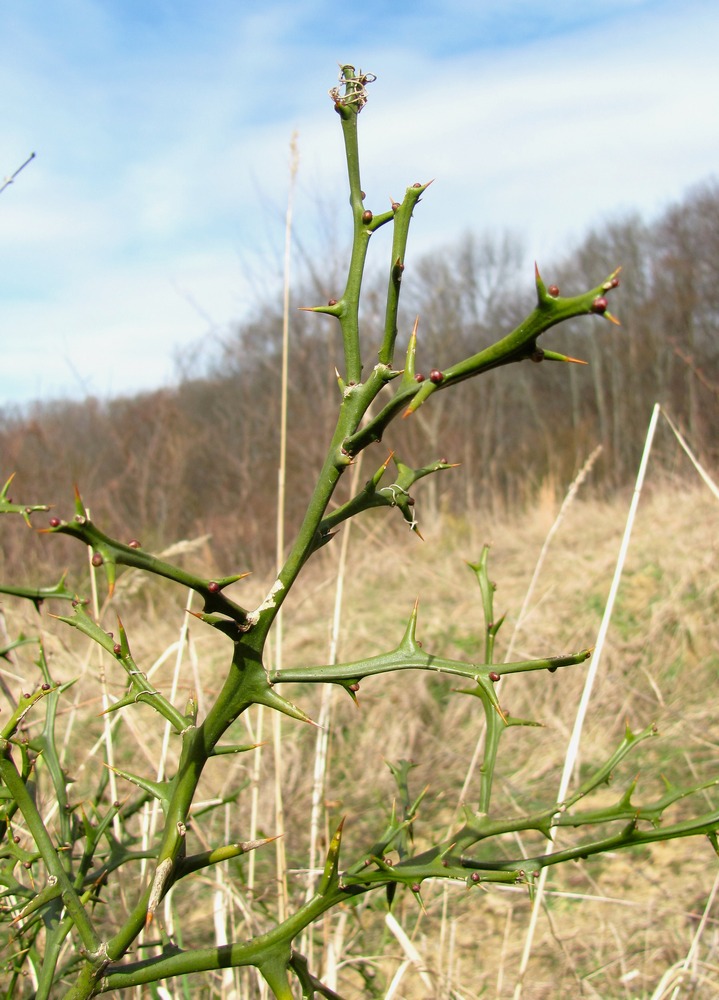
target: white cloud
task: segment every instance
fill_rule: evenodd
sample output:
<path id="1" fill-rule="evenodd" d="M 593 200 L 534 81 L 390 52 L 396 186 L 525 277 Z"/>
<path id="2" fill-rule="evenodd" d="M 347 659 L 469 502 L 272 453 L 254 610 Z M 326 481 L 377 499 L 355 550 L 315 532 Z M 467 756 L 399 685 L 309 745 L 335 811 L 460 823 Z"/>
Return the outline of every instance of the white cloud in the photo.
<path id="1" fill-rule="evenodd" d="M 319 207 L 348 231 L 340 131 L 326 92 L 336 79 L 336 58 L 350 58 L 347 22 L 324 0 L 310 4 L 214 5 L 206 13 L 186 3 L 146 8 L 132 21 L 119 5 L 56 0 L 39 14 L 13 8 L 0 49 L 0 83 L 6 95 L 0 173 L 9 173 L 36 147 L 39 157 L 0 198 L 4 263 L 0 283 L 4 362 L 0 375 L 0 403 L 40 393 L 126 392 L 170 378 L 174 350 L 241 314 L 245 300 L 256 304 L 254 262 L 281 246 L 291 132 L 298 128 L 301 160 L 296 221 L 300 233 L 312 233 Z M 367 3 L 364 13 L 361 66 L 379 74 L 360 122 L 364 182 L 370 208 L 381 209 L 410 183 L 436 178 L 414 220 L 414 254 L 445 243 L 466 229 L 509 228 L 523 232 L 529 254 L 547 260 L 605 215 L 635 209 L 652 214 L 714 169 L 719 149 L 712 126 L 719 74 L 714 48 L 719 16 L 713 4 L 617 3 L 578 6 L 517 3 L 476 5 L 454 0 L 452 5 L 424 3 L 408 8 Z"/>

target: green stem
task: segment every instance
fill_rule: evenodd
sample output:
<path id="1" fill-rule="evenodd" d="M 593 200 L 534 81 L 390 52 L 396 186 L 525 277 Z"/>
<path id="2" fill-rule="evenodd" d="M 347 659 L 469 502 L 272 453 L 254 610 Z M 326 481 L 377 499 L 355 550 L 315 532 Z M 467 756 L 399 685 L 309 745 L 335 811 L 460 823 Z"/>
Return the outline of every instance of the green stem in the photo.
<path id="1" fill-rule="evenodd" d="M 319 529 L 336 487 L 343 473 L 352 463 L 352 459 L 345 451 L 342 443 L 359 425 L 371 402 L 389 378 L 391 374 L 381 365 L 382 370 L 374 370 L 366 383 L 347 388 L 342 402 L 336 427 L 325 460 L 306 510 L 303 521 L 289 555 L 278 575 L 276 582 L 265 600 L 255 612 L 249 613 L 248 620 L 253 626 L 244 641 L 260 655 L 270 628 L 282 605 L 308 558 L 326 540 L 321 537 Z"/>
<path id="2" fill-rule="evenodd" d="M 72 521 L 62 521 L 56 526 L 42 530 L 47 533 L 58 533 L 67 534 L 80 539 L 102 556 L 110 580 L 114 585 L 114 569 L 116 565 L 123 565 L 165 578 L 194 590 L 202 597 L 205 611 L 222 613 L 242 625 L 246 619 L 246 611 L 212 586 L 213 581 L 198 577 L 141 549 L 126 545 L 112 538 L 103 532 L 88 518 L 81 516 Z M 224 586 L 238 578 L 232 577 L 218 582 Z"/>
<path id="3" fill-rule="evenodd" d="M 408 651 L 400 647 L 390 652 L 352 662 L 283 668 L 270 671 L 270 682 L 278 683 L 314 682 L 318 683 L 358 681 L 370 676 L 402 670 L 429 670 L 437 673 L 476 679 L 481 676 L 484 680 L 491 671 L 501 675 L 540 670 L 551 670 L 584 662 L 590 655 L 589 649 L 563 656 L 494 665 L 490 664 L 470 663 L 439 657 L 420 649 Z"/>
<path id="4" fill-rule="evenodd" d="M 362 280 L 366 255 L 372 231 L 367 221 L 362 221 L 365 211 L 361 185 L 357 128 L 357 110 L 350 106 L 338 107 L 341 119 L 350 191 L 350 202 L 353 219 L 353 242 L 346 286 L 339 306 L 339 317 L 344 344 L 346 381 L 350 384 L 357 384 L 361 379 L 362 365 L 359 330 L 359 306 Z"/>
<path id="5" fill-rule="evenodd" d="M 68 915 L 60 919 L 63 907 L 59 900 L 55 900 L 43 915 L 43 921 L 47 930 L 42 949 L 42 962 L 38 975 L 38 988 L 33 1000 L 46 1000 L 53 995 L 53 988 L 56 983 L 58 975 L 58 962 L 66 940 L 71 931 L 74 924 L 72 918 Z"/>
<path id="6" fill-rule="evenodd" d="M 0 739 L 0 776 L 21 812 L 45 864 L 49 875 L 60 886 L 62 902 L 73 920 L 84 946 L 93 957 L 101 954 L 102 942 L 86 912 L 69 877 L 65 870 L 51 838 L 36 807 L 35 803 L 13 761 L 11 753 L 11 744 L 9 740 Z"/>
<path id="7" fill-rule="evenodd" d="M 272 968 L 277 962 L 279 956 L 285 956 L 285 968 L 289 962 L 291 941 L 326 911 L 336 906 L 339 902 L 351 899 L 357 892 L 355 888 L 343 889 L 338 887 L 331 890 L 325 895 L 317 895 L 281 924 L 249 942 L 195 950 L 166 955 L 127 965 L 117 969 L 108 968 L 97 986 L 96 992 L 101 993 L 140 985 L 180 975 L 230 967 L 251 966 Z M 81 1000 L 68 993 L 65 1000 Z"/>
<path id="8" fill-rule="evenodd" d="M 600 285 L 578 296 L 563 298 L 554 298 L 546 293 L 541 279 L 537 279 L 538 305 L 530 315 L 513 331 L 485 349 L 445 369 L 439 382 L 426 381 L 412 384 L 403 381 L 396 394 L 379 413 L 343 442 L 344 450 L 354 457 L 371 443 L 380 441 L 388 425 L 400 414 L 407 415 L 415 410 L 434 392 L 444 390 L 460 382 L 498 367 L 535 357 L 538 361 L 545 355 L 537 349 L 537 339 L 550 328 L 571 318 L 594 313 L 594 301 L 605 294 L 616 276 L 615 272 Z M 568 360 L 550 353 L 546 356 L 553 360 Z M 612 321 L 611 314 L 605 311 L 604 316 Z"/>
<path id="9" fill-rule="evenodd" d="M 397 207 L 394 218 L 392 251 L 385 317 L 384 338 L 379 354 L 379 362 L 389 365 L 393 363 L 395 343 L 397 335 L 397 320 L 400 292 L 410 223 L 414 209 L 428 185 L 418 184 L 407 189 L 403 203 Z"/>

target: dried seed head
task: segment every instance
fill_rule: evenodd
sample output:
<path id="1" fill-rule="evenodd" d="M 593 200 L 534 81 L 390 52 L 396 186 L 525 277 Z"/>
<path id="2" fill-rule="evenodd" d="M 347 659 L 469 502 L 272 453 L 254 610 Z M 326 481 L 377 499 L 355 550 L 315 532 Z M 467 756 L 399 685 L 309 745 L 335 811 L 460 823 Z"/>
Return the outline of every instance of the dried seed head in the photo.
<path id="1" fill-rule="evenodd" d="M 602 296 L 598 296 L 593 302 L 591 307 L 591 311 L 597 314 L 601 315 L 606 311 L 608 304 L 607 299 Z"/>
<path id="2" fill-rule="evenodd" d="M 433 369 L 430 373 L 430 381 L 435 384 L 440 384 L 444 379 L 444 375 L 441 371 L 437 369 Z"/>

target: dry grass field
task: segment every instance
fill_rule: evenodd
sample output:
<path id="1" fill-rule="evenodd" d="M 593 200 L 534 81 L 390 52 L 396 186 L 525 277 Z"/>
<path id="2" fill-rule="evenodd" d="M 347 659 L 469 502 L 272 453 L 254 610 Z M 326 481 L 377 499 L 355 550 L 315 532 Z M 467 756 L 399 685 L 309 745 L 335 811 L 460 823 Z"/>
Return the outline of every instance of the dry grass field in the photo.
<path id="1" fill-rule="evenodd" d="M 485 513 L 423 525 L 424 543 L 382 517 L 366 516 L 351 527 L 337 659 L 349 660 L 386 650 L 399 641 L 416 597 L 420 599 L 418 636 L 426 649 L 448 656 L 481 659 L 483 644 L 481 605 L 476 580 L 464 562 L 477 560 L 483 543 L 491 543 L 490 572 L 497 585 L 495 609 L 508 615 L 498 640 L 498 662 L 512 639 L 512 660 L 576 651 L 594 644 L 614 569 L 630 499 L 627 494 L 605 503 L 577 498 L 554 536 L 523 622 L 516 621 L 541 548 L 562 500 L 549 488 L 522 514 Z M 660 732 L 621 765 L 602 801 L 615 801 L 636 777 L 636 802 L 658 798 L 666 780 L 686 784 L 717 777 L 717 675 L 719 668 L 719 504 L 679 463 L 676 472 L 648 478 L 583 735 L 577 775 L 602 762 L 621 740 L 627 725 L 636 731 L 654 722 Z M 706 908 L 717 879 L 717 858 L 707 840 L 698 837 L 552 868 L 521 995 L 526 1000 L 563 997 L 635 998 L 686 997 L 712 999 L 719 995 L 719 901 Z M 517 996 L 518 973 L 531 904 L 525 887 L 476 888 L 424 885 L 421 906 L 411 893 L 398 892 L 392 912 L 416 950 L 414 959 L 387 922 L 384 896 L 367 895 L 355 908 L 330 914 L 302 946 L 343 997 L 462 998 Z M 460 792 L 483 724 L 477 700 L 452 693 L 452 680 L 408 672 L 363 681 L 356 708 L 340 689 L 334 690 L 323 820 L 325 834 L 346 816 L 343 857 L 348 864 L 384 827 L 394 792 L 387 761 L 412 760 L 411 789 L 430 787 L 413 832 L 420 849 L 432 830 L 444 832 L 457 816 Z M 512 728 L 503 737 L 492 809 L 502 815 L 554 799 L 586 671 L 584 666 L 506 677 L 499 687 L 503 708 L 542 723 L 542 728 Z M 218 682 L 227 651 L 223 638 L 192 619 L 188 634 L 183 593 L 127 575 L 102 617 L 107 629 L 121 613 L 137 663 L 179 707 L 195 692 L 201 704 Z M 55 680 L 81 679 L 66 695 L 62 724 L 75 802 L 90 788 L 104 753 L 101 696 L 102 657 L 71 630 L 6 599 L 2 607 L 9 636 L 42 628 Z M 262 741 L 257 830 L 268 835 L 277 830 L 272 787 L 278 751 L 290 898 L 300 900 L 304 891 L 316 729 L 283 719 L 279 751 L 273 750 L 272 719 L 238 720 L 238 742 Z M 272 846 L 257 853 L 251 876 L 247 864 L 179 886 L 164 909 L 164 926 L 188 944 L 211 937 L 220 915 L 230 934 L 245 938 L 267 919 L 276 889 Z M 320 552 L 284 616 L 284 664 L 320 663 L 328 657 L 340 539 Z M 259 751 L 217 759 L 202 790 L 204 802 L 218 795 L 231 801 L 211 814 L 197 810 L 193 832 L 200 844 L 247 837 Z M 111 737 L 115 764 L 155 778 L 162 759 L 171 770 L 174 751 L 148 707 L 137 705 L 119 715 Z M 261 997 L 254 976 L 229 974 L 201 982 L 168 982 L 160 996 Z M 8 687 L 32 673 L 31 653 L 22 651 L 1 668 Z M 295 687 L 284 693 L 317 719 L 323 689 Z M 538 837 L 524 836 L 499 845 L 508 859 L 543 850 Z M 265 591 L 267 580 L 249 579 L 235 585 L 235 597 L 247 606 Z M 718 795 L 712 791 L 676 806 L 674 815 L 706 812 Z M 131 902 L 135 888 L 126 881 L 109 899 L 108 913 Z M 121 678 L 106 676 L 107 692 L 116 698 L 125 690 Z M 203 565 L 207 550 L 200 545 L 185 557 L 194 568 Z M 467 806 L 476 799 L 476 775 L 467 788 Z M 130 796 L 133 789 L 120 780 L 116 795 Z M 567 845 L 573 833 L 558 834 Z"/>

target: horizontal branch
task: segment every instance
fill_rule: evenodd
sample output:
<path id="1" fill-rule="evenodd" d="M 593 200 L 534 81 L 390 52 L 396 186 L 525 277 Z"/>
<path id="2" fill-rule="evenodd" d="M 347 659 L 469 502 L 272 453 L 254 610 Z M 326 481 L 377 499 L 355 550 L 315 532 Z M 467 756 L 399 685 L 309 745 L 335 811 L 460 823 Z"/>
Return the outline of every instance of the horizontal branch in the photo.
<path id="1" fill-rule="evenodd" d="M 502 675 L 539 670 L 553 671 L 560 667 L 576 665 L 585 661 L 592 653 L 588 649 L 562 656 L 500 664 L 473 663 L 440 657 L 419 649 L 407 652 L 401 646 L 393 651 L 364 659 L 337 664 L 328 664 L 299 667 L 291 667 L 270 671 L 271 683 L 293 683 L 297 682 L 320 683 L 337 683 L 358 682 L 369 676 L 403 670 L 425 670 L 477 680 L 499 680 Z"/>
<path id="2" fill-rule="evenodd" d="M 583 294 L 571 297 L 555 296 L 548 291 L 537 271 L 536 280 L 538 304 L 529 316 L 510 333 L 488 347 L 421 382 L 410 383 L 404 380 L 393 399 L 372 419 L 344 441 L 343 446 L 348 455 L 356 455 L 371 443 L 380 440 L 389 423 L 401 414 L 406 416 L 413 412 L 434 393 L 495 368 L 527 359 L 566 361 L 577 360 L 537 348 L 537 339 L 552 327 L 569 319 L 590 314 L 602 316 L 612 322 L 618 322 L 607 309 L 606 294 L 619 284 L 617 268 L 604 282 Z"/>

